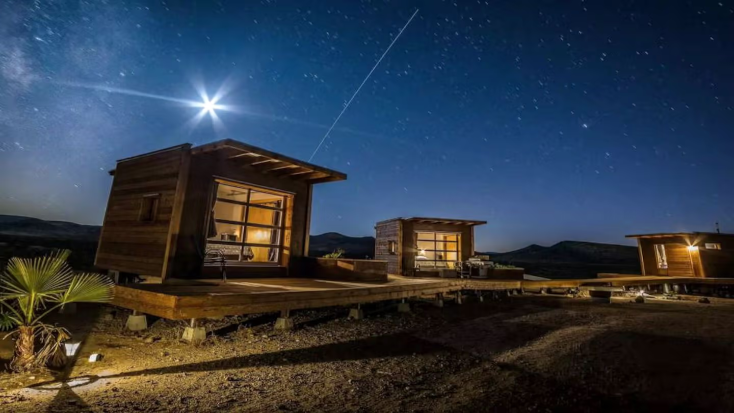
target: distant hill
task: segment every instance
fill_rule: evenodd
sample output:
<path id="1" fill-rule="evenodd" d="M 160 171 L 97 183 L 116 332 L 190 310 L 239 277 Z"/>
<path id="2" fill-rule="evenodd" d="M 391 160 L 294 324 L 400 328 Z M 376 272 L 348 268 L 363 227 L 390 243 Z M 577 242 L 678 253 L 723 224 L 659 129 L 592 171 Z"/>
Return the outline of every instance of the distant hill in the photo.
<path id="1" fill-rule="evenodd" d="M 528 274 L 552 278 L 574 278 L 593 277 L 600 272 L 611 272 L 640 274 L 638 251 L 635 247 L 610 244 L 572 241 L 563 241 L 549 247 L 545 247 L 534 244 L 518 250 L 504 253 L 487 253 L 495 262 L 514 265 L 525 268 Z M 57 248 L 67 248 L 73 251 L 71 262 L 76 269 L 88 269 L 92 267 L 101 226 L 83 225 L 60 221 L 47 221 L 35 218 L 5 215 L 0 215 L 0 265 L 12 256 L 36 256 Z M 352 237 L 333 232 L 329 232 L 319 235 L 311 235 L 309 255 L 319 257 L 341 248 L 346 251 L 345 256 L 351 258 L 374 257 L 375 237 Z"/>
<path id="2" fill-rule="evenodd" d="M 640 267 L 638 251 L 636 247 L 600 243 L 573 241 L 563 241 L 549 247 L 534 244 L 518 250 L 504 253 L 487 253 L 493 261 L 504 264 L 510 264 L 525 268 L 527 273 L 550 278 L 576 278 L 595 277 L 598 272 L 610 272 L 636 274 L 640 274 Z"/>
<path id="3" fill-rule="evenodd" d="M 334 232 L 329 232 L 319 235 L 310 235 L 310 242 L 309 255 L 319 257 L 332 252 L 339 248 L 345 250 L 345 256 L 351 258 L 357 258 L 374 257 L 375 243 L 375 238 L 370 236 L 364 237 L 353 237 L 347 236 Z"/>
<path id="4" fill-rule="evenodd" d="M 96 242 L 99 237 L 101 227 L 92 225 L 83 225 L 69 222 L 59 221 L 48 221 L 36 218 L 7 215 L 0 215 L 0 235 L 10 235 L 71 240 L 80 241 L 91 241 Z"/>
<path id="5" fill-rule="evenodd" d="M 101 227 L 93 225 L 82 225 L 70 222 L 56 221 L 48 221 L 36 218 L 7 215 L 0 215 L 0 263 L 13 256 L 33 256 L 44 253 L 56 248 L 68 248 L 75 251 L 79 250 L 77 262 L 81 264 L 83 268 L 91 268 Z M 320 235 L 312 235 L 310 239 L 310 255 L 319 256 L 332 252 L 338 248 L 344 248 L 346 257 L 357 258 L 374 257 L 374 237 L 351 237 L 333 232 Z"/>

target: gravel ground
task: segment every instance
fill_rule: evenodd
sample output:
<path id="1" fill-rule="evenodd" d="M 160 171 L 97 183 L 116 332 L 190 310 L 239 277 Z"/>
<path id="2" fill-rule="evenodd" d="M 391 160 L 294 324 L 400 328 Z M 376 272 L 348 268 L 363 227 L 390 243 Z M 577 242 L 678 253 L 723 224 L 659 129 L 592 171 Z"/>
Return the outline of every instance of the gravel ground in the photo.
<path id="1" fill-rule="evenodd" d="M 399 314 L 390 308 L 372 308 L 366 320 L 347 320 L 345 307 L 294 313 L 298 324 L 296 331 L 279 333 L 273 331 L 274 314 L 209 321 L 206 328 L 217 331 L 199 346 L 193 346 L 177 340 L 185 324 L 160 320 L 140 335 L 123 330 L 126 314 L 83 308 L 72 327 L 79 337 L 89 331 L 78 361 L 64 385 L 43 374 L 23 375 L 0 374 L 0 411 L 27 412 L 113 412 L 158 411 L 196 412 L 223 411 L 381 411 L 392 412 L 415 411 L 734 411 L 734 306 L 723 303 L 705 304 L 656 300 L 641 305 L 617 298 L 612 305 L 594 304 L 588 300 L 546 296 L 514 296 L 507 300 L 481 303 L 448 304 L 443 310 L 421 302 L 411 314 Z M 86 360 L 91 352 L 104 354 L 102 362 L 90 363 Z M 10 357 L 7 342 L 0 350 L 0 357 Z"/>

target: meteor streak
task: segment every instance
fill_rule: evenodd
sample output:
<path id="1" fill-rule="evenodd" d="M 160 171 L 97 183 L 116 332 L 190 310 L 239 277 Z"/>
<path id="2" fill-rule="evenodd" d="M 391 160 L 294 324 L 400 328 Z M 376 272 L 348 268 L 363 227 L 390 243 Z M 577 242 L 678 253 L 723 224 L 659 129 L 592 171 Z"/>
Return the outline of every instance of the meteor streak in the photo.
<path id="1" fill-rule="evenodd" d="M 359 86 L 342 110 L 324 136 L 310 157 L 309 162 L 313 159 L 316 154 L 349 106 L 364 85 L 396 42 L 413 19 L 418 13 L 419 9 L 417 9 L 390 44 Z"/>

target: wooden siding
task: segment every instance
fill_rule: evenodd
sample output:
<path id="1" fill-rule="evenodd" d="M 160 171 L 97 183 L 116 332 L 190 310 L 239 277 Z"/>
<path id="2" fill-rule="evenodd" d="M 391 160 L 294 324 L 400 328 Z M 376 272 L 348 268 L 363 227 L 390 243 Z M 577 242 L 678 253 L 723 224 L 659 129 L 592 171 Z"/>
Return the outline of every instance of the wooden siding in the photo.
<path id="1" fill-rule="evenodd" d="M 719 278 L 734 277 L 734 236 L 723 234 L 704 234 L 662 236 L 654 238 L 637 238 L 643 267 L 643 275 L 702 277 Z M 668 269 L 658 269 L 654 249 L 655 244 L 664 244 L 668 263 Z M 721 250 L 705 249 L 705 243 L 716 243 L 721 245 Z M 696 245 L 697 249 L 689 250 L 688 245 Z"/>
<path id="2" fill-rule="evenodd" d="M 101 233 L 95 263 L 98 267 L 111 270 L 164 277 L 168 264 L 167 255 L 172 254 L 171 243 L 175 243 L 183 198 L 183 188 L 185 184 L 190 146 L 189 144 L 121 161 L 117 165 Z M 154 222 L 143 222 L 139 219 L 144 197 L 155 194 L 159 198 Z"/>
<path id="3" fill-rule="evenodd" d="M 692 261 L 691 255 L 686 244 L 674 243 L 665 243 L 665 249 L 668 265 L 668 270 L 667 275 L 677 277 L 691 277 L 695 276 Z"/>
<path id="4" fill-rule="evenodd" d="M 375 247 L 375 259 L 387 261 L 387 270 L 389 274 L 402 274 L 401 257 L 402 246 L 401 241 L 401 221 L 397 220 L 377 224 L 376 228 Z M 389 250 L 389 246 L 391 241 L 396 243 L 396 252 L 392 255 Z"/>

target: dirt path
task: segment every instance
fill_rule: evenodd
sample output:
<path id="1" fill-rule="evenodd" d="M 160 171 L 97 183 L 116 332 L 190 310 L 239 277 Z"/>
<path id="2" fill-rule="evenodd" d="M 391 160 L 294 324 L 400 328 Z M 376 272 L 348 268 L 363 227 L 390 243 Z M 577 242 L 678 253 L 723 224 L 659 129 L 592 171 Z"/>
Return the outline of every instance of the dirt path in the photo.
<path id="1" fill-rule="evenodd" d="M 440 309 L 421 304 L 411 315 L 380 311 L 359 322 L 345 319 L 345 308 L 297 313 L 301 328 L 289 333 L 273 333 L 270 315 L 240 320 L 253 327 L 226 330 L 197 348 L 175 340 L 181 327 L 159 321 L 142 337 L 122 331 L 123 314 L 112 320 L 98 321 L 88 339 L 67 386 L 56 383 L 11 390 L 15 382 L 0 374 L 0 411 L 29 412 L 95 411 L 100 412 L 160 411 L 197 412 L 220 411 L 532 411 L 640 411 L 685 410 L 734 411 L 734 306 L 677 302 L 592 304 L 587 301 L 562 298 L 522 296 L 504 302 L 472 303 Z M 86 358 L 94 351 L 105 355 L 101 363 L 87 363 Z M 211 327 L 223 327 L 228 321 L 217 321 Z M 26 383 L 45 380 L 40 376 Z"/>

